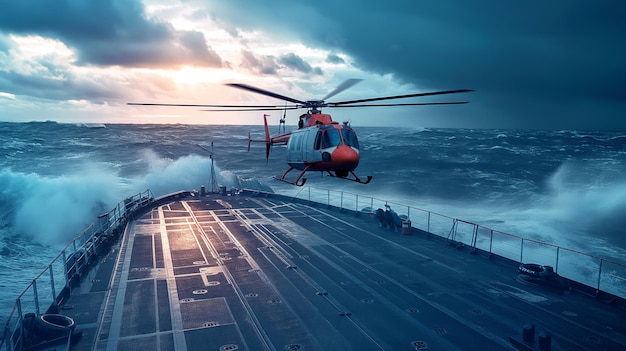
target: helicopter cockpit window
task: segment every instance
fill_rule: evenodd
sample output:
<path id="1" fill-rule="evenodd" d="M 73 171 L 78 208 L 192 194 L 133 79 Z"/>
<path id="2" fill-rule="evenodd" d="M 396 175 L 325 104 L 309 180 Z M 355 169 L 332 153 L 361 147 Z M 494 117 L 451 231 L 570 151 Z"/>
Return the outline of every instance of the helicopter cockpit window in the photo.
<path id="1" fill-rule="evenodd" d="M 318 129 L 314 143 L 314 149 L 317 150 L 321 149 L 322 140 L 323 136 L 323 131 L 319 130 Z"/>
<path id="2" fill-rule="evenodd" d="M 333 128 L 330 128 L 323 131 L 322 144 L 321 149 L 322 147 L 322 149 L 341 145 L 341 138 L 338 130 Z"/>
<path id="3" fill-rule="evenodd" d="M 356 135 L 352 129 L 348 128 L 344 128 L 341 130 L 344 143 L 348 146 L 353 147 L 357 149 L 359 148 L 358 141 Z"/>

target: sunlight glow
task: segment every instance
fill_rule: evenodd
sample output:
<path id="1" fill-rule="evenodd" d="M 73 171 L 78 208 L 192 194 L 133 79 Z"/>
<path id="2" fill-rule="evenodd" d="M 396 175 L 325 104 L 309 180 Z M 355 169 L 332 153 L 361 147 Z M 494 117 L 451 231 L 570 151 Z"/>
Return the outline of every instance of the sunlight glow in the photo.
<path id="1" fill-rule="evenodd" d="M 188 66 L 165 68 L 83 65 L 77 64 L 78 53 L 61 41 L 37 35 L 10 35 L 9 39 L 14 43 L 8 55 L 0 56 L 0 71 L 8 71 L 18 76 L 27 76 L 65 90 L 51 101 L 47 92 L 23 94 L 23 100 L 8 92 L 0 92 L 0 99 L 5 99 L 4 109 L 13 106 L 9 119 L 19 119 L 15 111 L 18 103 L 21 114 L 37 116 L 46 111 L 44 118 L 81 122 L 239 124 L 262 124 L 262 112 L 209 112 L 193 107 L 165 107 L 127 106 L 126 102 L 227 105 L 282 105 L 285 101 L 224 86 L 227 83 L 243 83 L 302 100 L 324 97 L 346 78 L 363 78 L 367 82 L 342 93 L 338 100 L 375 96 L 383 85 L 390 95 L 405 88 L 394 83 L 387 77 L 365 72 L 354 66 L 351 58 L 344 53 L 325 50 L 309 46 L 290 35 L 278 36 L 259 30 L 248 30 L 232 27 L 213 17 L 207 8 L 198 7 L 183 1 L 148 0 L 145 8 L 147 16 L 157 21 L 170 23 L 174 32 L 187 31 L 201 32 L 204 37 L 207 47 L 218 55 L 224 64 L 220 68 Z M 337 111 L 337 119 L 349 119 L 356 115 L 363 122 L 369 111 Z M 328 63 L 327 59 L 331 53 L 344 59 L 339 63 Z M 300 111 L 287 112 L 294 125 Z"/>
<path id="2" fill-rule="evenodd" d="M 6 98 L 8 99 L 15 100 L 16 98 L 17 97 L 13 94 L 4 92 L 0 92 L 0 97 Z"/>
<path id="3" fill-rule="evenodd" d="M 33 60 L 41 57 L 50 55 L 61 58 L 65 61 L 69 61 L 71 62 L 75 61 L 75 56 L 73 51 L 63 43 L 57 40 L 35 35 L 22 36 L 14 35 L 10 35 L 11 40 L 18 44 L 19 50 L 23 57 Z"/>

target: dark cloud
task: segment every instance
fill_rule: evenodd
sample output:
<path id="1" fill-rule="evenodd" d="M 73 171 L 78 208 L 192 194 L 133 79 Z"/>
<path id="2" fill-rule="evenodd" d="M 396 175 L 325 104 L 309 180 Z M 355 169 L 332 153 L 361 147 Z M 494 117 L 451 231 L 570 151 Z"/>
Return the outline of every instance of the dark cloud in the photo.
<path id="1" fill-rule="evenodd" d="M 309 63 L 305 61 L 299 56 L 293 53 L 290 53 L 282 55 L 277 59 L 278 63 L 283 65 L 290 69 L 304 73 L 308 74 L 313 73 L 318 75 L 322 74 L 321 68 L 317 67 L 313 68 Z"/>
<path id="2" fill-rule="evenodd" d="M 9 91 L 16 95 L 26 95 L 42 99 L 55 100 L 87 100 L 97 104 L 112 99 L 121 99 L 125 97 L 121 86 L 117 86 L 118 89 L 112 89 L 112 85 L 105 84 L 114 82 L 103 80 L 99 81 L 91 79 L 84 79 L 74 76 L 67 72 L 57 72 L 56 76 L 27 75 L 14 72 L 0 72 L 0 91 Z"/>
<path id="3" fill-rule="evenodd" d="M 323 0 L 302 4 L 286 0 L 261 2 L 250 0 L 232 0 L 211 6 L 215 16 L 242 29 L 259 29 L 279 35 L 287 32 L 311 46 L 347 54 L 360 69 L 381 74 L 392 74 L 398 82 L 422 89 L 447 89 L 470 88 L 477 91 L 459 98 L 473 101 L 461 109 L 449 109 L 449 116 L 442 115 L 442 122 L 454 120 L 452 115 L 464 110 L 467 116 L 456 125 L 486 127 L 549 128 L 593 128 L 626 130 L 626 48 L 623 37 L 626 32 L 626 2 L 615 0 L 588 1 L 584 0 L 525 2 L 482 0 L 467 2 L 445 0 L 435 1 L 396 0 L 382 1 L 347 0 L 339 2 Z M 240 8 L 245 8 L 255 16 L 244 15 Z"/>
<path id="4" fill-rule="evenodd" d="M 326 62 L 332 64 L 336 64 L 336 65 L 345 63 L 345 60 L 339 56 L 335 54 L 329 54 L 326 59 Z"/>
<path id="5" fill-rule="evenodd" d="M 74 1 L 68 0 L 49 1 L 43 0 L 11 1 L 10 6 L 0 5 L 0 31 L 25 35 L 35 34 L 60 40 L 76 51 L 80 64 L 111 65 L 138 67 L 172 67 L 178 65 L 191 65 L 218 67 L 222 65 L 221 59 L 211 48 L 207 46 L 202 33 L 190 31 L 177 31 L 169 24 L 146 17 L 143 4 L 138 0 L 123 0 Z"/>
<path id="6" fill-rule="evenodd" d="M 323 73 L 320 67 L 313 67 L 299 56 L 293 53 L 284 54 L 278 57 L 270 55 L 255 55 L 252 51 L 246 50 L 241 51 L 242 58 L 241 67 L 245 68 L 257 74 L 268 75 L 279 75 L 282 70 L 286 69 L 306 74 L 322 75 Z"/>
<path id="7" fill-rule="evenodd" d="M 255 56 L 253 52 L 246 50 L 242 50 L 242 60 L 241 67 L 245 68 L 253 72 L 260 74 L 273 75 L 277 74 L 279 67 L 276 63 L 273 56 L 265 56 L 259 57 Z"/>

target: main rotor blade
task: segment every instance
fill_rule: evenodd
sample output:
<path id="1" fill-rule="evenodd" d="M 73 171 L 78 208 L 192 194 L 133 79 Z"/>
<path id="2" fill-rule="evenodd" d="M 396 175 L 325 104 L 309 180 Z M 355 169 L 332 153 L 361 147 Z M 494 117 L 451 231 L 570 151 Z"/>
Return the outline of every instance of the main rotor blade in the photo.
<path id="1" fill-rule="evenodd" d="M 329 106 L 326 108 L 338 108 L 359 107 L 381 107 L 404 106 L 412 106 L 435 105 L 447 105 L 462 104 L 466 104 L 469 102 L 465 101 L 463 102 L 442 102 L 420 103 L 408 103 L 386 104 L 369 104 L 347 105 Z"/>
<path id="2" fill-rule="evenodd" d="M 346 101 L 336 102 L 332 103 L 328 102 L 328 107 L 333 107 L 339 105 L 376 101 L 384 100 L 405 98 L 414 97 L 431 96 L 436 95 L 451 94 L 455 93 L 470 92 L 474 90 L 462 89 L 460 90 L 456 90 L 442 91 L 422 93 L 403 95 L 384 97 L 365 99 Z"/>
<path id="3" fill-rule="evenodd" d="M 287 107 L 282 106 L 284 107 L 279 107 L 257 108 L 253 108 L 231 109 L 216 109 L 200 110 L 198 111 L 217 112 L 235 112 L 256 111 L 275 111 L 290 110 L 294 110 L 302 108 L 302 107 L 297 106 Z"/>
<path id="4" fill-rule="evenodd" d="M 282 106 L 272 105 L 216 105 L 194 104 L 180 104 L 158 103 L 135 103 L 131 102 L 126 105 L 143 106 L 159 106 L 182 107 L 204 107 L 227 108 L 279 108 Z"/>
<path id="5" fill-rule="evenodd" d="M 245 84 L 235 83 L 230 83 L 225 85 L 249 91 L 268 96 L 276 98 L 294 103 L 305 104 L 305 102 L 292 98 L 285 96 L 272 92 L 251 86 Z"/>
<path id="6" fill-rule="evenodd" d="M 362 81 L 362 79 L 356 79 L 352 78 L 354 79 L 349 79 L 345 81 L 335 88 L 335 89 L 322 99 L 323 101 L 349 88 Z"/>

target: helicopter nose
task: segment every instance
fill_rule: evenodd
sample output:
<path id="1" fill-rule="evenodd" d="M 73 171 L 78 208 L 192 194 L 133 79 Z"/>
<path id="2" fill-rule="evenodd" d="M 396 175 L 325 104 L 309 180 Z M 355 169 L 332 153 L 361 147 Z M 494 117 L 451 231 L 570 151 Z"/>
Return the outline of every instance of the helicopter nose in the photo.
<path id="1" fill-rule="evenodd" d="M 358 166 L 359 160 L 359 155 L 357 151 L 350 147 L 345 145 L 341 145 L 343 146 L 339 146 L 332 152 L 331 161 L 334 167 L 350 170 L 354 170 Z"/>

